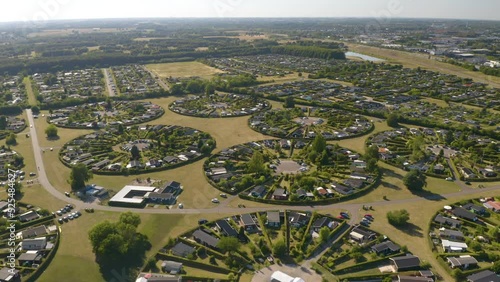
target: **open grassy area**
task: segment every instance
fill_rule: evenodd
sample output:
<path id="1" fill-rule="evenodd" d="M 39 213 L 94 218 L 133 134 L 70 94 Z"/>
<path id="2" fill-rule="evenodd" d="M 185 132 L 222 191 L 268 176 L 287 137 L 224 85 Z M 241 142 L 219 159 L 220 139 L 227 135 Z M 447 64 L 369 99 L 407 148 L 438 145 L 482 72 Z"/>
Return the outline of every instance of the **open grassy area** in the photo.
<path id="1" fill-rule="evenodd" d="M 23 82 L 25 86 L 28 102 L 31 106 L 37 105 L 38 104 L 38 100 L 37 102 L 31 83 L 31 79 L 29 77 L 25 77 L 23 81 Z"/>
<path id="2" fill-rule="evenodd" d="M 164 63 L 162 64 L 152 64 L 146 65 L 146 67 L 161 78 L 176 77 L 188 77 L 197 76 L 205 79 L 209 79 L 214 75 L 218 73 L 222 73 L 223 71 L 217 69 L 198 62 L 193 61 L 193 62 Z"/>
<path id="3" fill-rule="evenodd" d="M 428 59 L 428 55 L 381 48 L 363 45 L 347 43 L 349 50 L 384 59 L 388 60 L 389 62 L 400 63 L 406 67 L 415 68 L 419 67 L 448 74 L 456 75 L 460 77 L 466 77 L 474 79 L 475 81 L 489 84 L 493 87 L 500 87 L 500 77 L 490 76 L 477 72 L 467 70 L 461 67 L 437 61 L 433 59 Z"/>
<path id="4" fill-rule="evenodd" d="M 62 225 L 61 243 L 56 256 L 49 267 L 40 278 L 39 281 L 66 281 L 67 277 L 71 277 L 73 281 L 104 281 L 99 271 L 98 264 L 95 263 L 95 257 L 92 252 L 90 242 L 88 239 L 88 231 L 96 224 L 105 220 L 116 221 L 120 213 L 96 211 L 94 214 L 83 213 L 82 217 L 76 220 L 66 223 Z M 142 224 L 139 227 L 139 232 L 146 234 L 152 244 L 151 250 L 146 254 L 148 257 L 154 255 L 167 241 L 169 237 L 176 237 L 190 228 L 196 226 L 199 215 L 147 215 L 141 215 Z M 210 220 L 225 216 L 226 215 L 212 214 L 203 216 Z"/>

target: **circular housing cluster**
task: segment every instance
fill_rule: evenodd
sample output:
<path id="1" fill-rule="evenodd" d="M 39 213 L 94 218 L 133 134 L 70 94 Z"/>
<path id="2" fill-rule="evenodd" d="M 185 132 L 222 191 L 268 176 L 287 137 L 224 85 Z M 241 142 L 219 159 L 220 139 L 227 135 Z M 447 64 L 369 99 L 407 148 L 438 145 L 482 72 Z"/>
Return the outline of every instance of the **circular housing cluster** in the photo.
<path id="1" fill-rule="evenodd" d="M 250 118 L 249 123 L 251 128 L 261 133 L 272 136 L 286 138 L 314 139 L 316 136 L 320 135 L 329 140 L 338 139 L 342 139 L 359 136 L 367 133 L 373 128 L 373 124 L 363 116 L 354 114 L 346 111 L 328 108 L 306 107 L 301 108 L 285 109 L 279 109 L 255 114 Z"/>
<path id="2" fill-rule="evenodd" d="M 213 94 L 208 96 L 204 95 L 197 96 L 191 95 L 185 98 L 177 100 L 170 104 L 169 109 L 174 112 L 185 115 L 201 117 L 212 117 L 212 118 L 240 116 L 249 115 L 270 108 L 270 104 L 266 101 L 253 96 L 236 94 Z"/>
<path id="3" fill-rule="evenodd" d="M 48 121 L 56 126 L 74 128 L 104 128 L 107 126 L 130 125 L 147 122 L 158 118 L 164 114 L 164 108 L 150 102 L 113 101 L 110 100 L 105 102 L 91 103 L 55 110 L 48 116 Z"/>
<path id="4" fill-rule="evenodd" d="M 299 140 L 287 139 L 251 142 L 231 147 L 211 156 L 204 164 L 205 173 L 211 184 L 222 191 L 232 193 L 240 193 L 253 199 L 283 201 L 292 203 L 303 200 L 312 201 L 320 201 L 332 198 L 338 198 L 355 193 L 372 184 L 376 178 L 375 173 L 370 173 L 371 169 L 359 154 L 333 144 L 327 144 L 324 138 L 319 136 L 314 140 L 308 143 Z"/>
<path id="5" fill-rule="evenodd" d="M 173 125 L 143 125 L 114 128 L 104 131 L 97 131 L 93 133 L 81 136 L 65 144 L 60 151 L 60 160 L 69 167 L 82 163 L 96 173 L 105 173 L 130 172 L 139 173 L 154 170 L 162 170 L 180 166 L 199 159 L 210 153 L 215 146 L 215 140 L 208 134 L 192 128 Z"/>

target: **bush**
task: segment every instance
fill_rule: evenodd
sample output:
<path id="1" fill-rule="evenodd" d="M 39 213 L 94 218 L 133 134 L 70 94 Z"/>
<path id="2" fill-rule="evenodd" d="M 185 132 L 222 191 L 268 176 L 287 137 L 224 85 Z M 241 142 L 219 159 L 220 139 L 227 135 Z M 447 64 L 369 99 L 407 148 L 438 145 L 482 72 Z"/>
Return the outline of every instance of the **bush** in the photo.
<path id="1" fill-rule="evenodd" d="M 402 226 L 406 224 L 408 222 L 409 218 L 409 212 L 404 209 L 400 210 L 394 211 L 389 211 L 387 214 L 387 218 L 389 223 L 394 226 Z"/>

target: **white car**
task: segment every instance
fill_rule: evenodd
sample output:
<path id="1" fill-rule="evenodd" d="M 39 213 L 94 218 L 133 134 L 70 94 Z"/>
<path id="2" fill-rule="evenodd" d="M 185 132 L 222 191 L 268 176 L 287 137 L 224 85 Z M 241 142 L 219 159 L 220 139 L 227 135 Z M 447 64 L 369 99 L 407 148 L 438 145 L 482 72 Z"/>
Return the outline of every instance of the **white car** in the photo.
<path id="1" fill-rule="evenodd" d="M 217 198 L 213 198 L 212 201 L 212 203 L 219 203 L 219 200 Z"/>
<path id="2" fill-rule="evenodd" d="M 181 203 L 179 203 L 178 206 L 179 209 L 183 209 L 183 204 Z"/>
<path id="3" fill-rule="evenodd" d="M 444 180 L 449 181 L 453 181 L 453 178 L 449 177 L 448 177 Z"/>

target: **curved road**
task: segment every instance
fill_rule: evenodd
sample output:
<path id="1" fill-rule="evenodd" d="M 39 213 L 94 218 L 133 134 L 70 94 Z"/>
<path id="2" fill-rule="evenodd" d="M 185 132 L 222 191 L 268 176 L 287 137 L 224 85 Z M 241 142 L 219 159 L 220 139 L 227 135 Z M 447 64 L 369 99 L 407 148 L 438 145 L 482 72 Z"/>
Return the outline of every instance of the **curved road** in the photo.
<path id="1" fill-rule="evenodd" d="M 63 201 L 73 204 L 77 209 L 92 208 L 96 210 L 123 212 L 132 210 L 137 213 L 156 214 L 190 214 L 213 213 L 248 213 L 261 211 L 271 209 L 276 210 L 276 206 L 249 208 L 237 208 L 227 207 L 225 203 L 217 207 L 205 209 L 188 208 L 180 209 L 139 209 L 105 206 L 94 203 L 85 203 L 76 199 L 67 197 L 50 183 L 46 173 L 42 155 L 42 149 L 39 144 L 32 111 L 28 109 L 26 110 L 29 122 L 34 127 L 30 127 L 30 132 L 34 154 L 36 164 L 38 168 L 38 179 L 43 188 L 55 197 Z M 416 196 L 411 198 L 387 201 L 383 200 L 369 203 L 340 203 L 322 206 L 280 206 L 279 208 L 293 209 L 307 211 L 312 211 L 325 210 L 333 208 L 342 209 L 349 211 L 351 215 L 350 223 L 355 223 L 359 221 L 359 211 L 363 205 L 374 206 L 382 206 L 400 204 L 429 200 L 439 200 L 442 196 L 448 198 L 480 192 L 500 191 L 500 185 L 495 186 L 478 190 L 466 185 L 463 182 L 455 181 L 461 187 L 462 191 L 447 194 L 431 196 L 426 198 Z M 226 201 L 230 200 L 235 197 L 229 197 Z"/>

